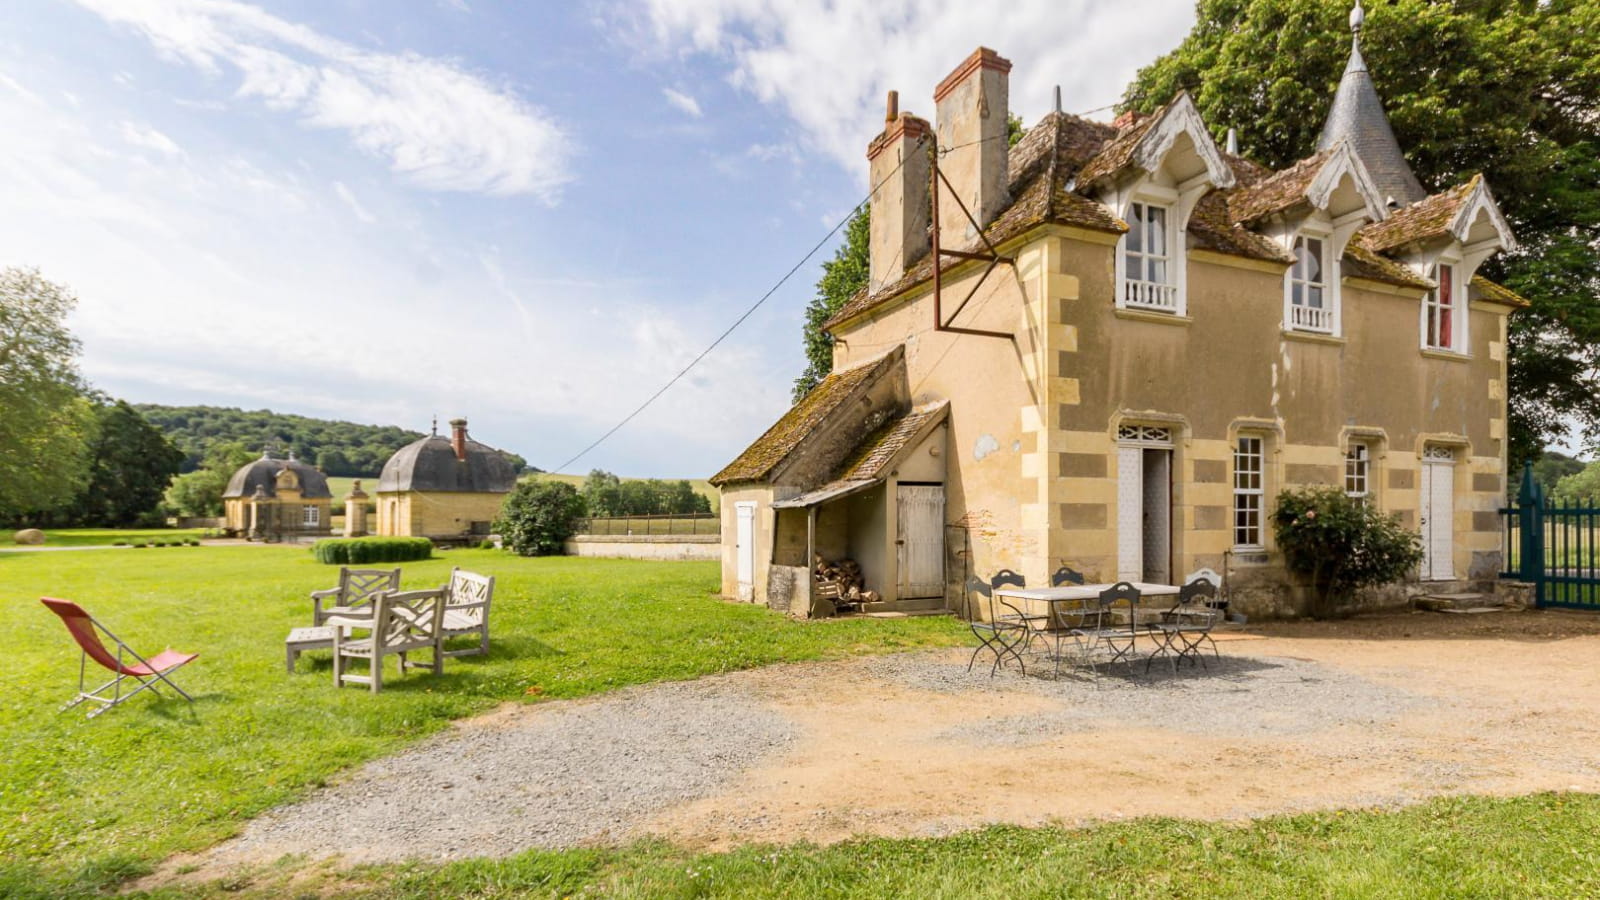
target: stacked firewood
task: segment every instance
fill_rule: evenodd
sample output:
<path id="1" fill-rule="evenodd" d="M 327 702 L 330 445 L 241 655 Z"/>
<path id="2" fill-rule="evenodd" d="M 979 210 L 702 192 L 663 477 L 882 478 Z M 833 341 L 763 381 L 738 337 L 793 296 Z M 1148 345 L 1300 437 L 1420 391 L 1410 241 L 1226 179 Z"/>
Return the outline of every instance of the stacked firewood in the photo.
<path id="1" fill-rule="evenodd" d="M 858 563 L 852 559 L 845 559 L 834 562 L 827 561 L 819 554 L 814 557 L 814 573 L 818 596 L 832 600 L 836 607 L 858 606 L 864 603 L 876 602 L 881 598 L 877 592 L 865 588 L 865 581 Z"/>

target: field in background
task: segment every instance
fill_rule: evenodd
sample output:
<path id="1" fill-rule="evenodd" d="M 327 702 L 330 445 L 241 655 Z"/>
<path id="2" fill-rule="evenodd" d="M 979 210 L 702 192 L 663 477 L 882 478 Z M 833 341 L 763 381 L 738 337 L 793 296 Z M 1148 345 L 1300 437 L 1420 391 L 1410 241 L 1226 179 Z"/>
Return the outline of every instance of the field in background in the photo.
<path id="1" fill-rule="evenodd" d="M 379 477 L 375 476 L 363 476 L 359 478 L 344 476 L 329 476 L 327 480 L 334 502 L 335 511 L 342 510 L 342 502 L 351 489 L 352 483 L 356 480 L 362 481 L 362 490 L 370 496 L 375 496 Z"/>
<path id="2" fill-rule="evenodd" d="M 206 529 L 44 529 L 46 537 L 44 547 L 79 546 L 110 546 L 120 541 L 127 544 L 144 543 L 152 541 L 169 542 L 202 538 L 206 533 Z M 13 539 L 16 529 L 7 528 L 0 532 L 0 546 L 8 547 L 15 546 Z"/>
<path id="3" fill-rule="evenodd" d="M 713 511 L 719 510 L 720 494 L 717 488 L 713 486 L 705 479 L 687 479 L 695 492 L 707 498 L 710 502 Z M 581 490 L 587 478 L 585 475 L 548 473 L 541 473 L 531 477 L 568 483 Z M 622 477 L 621 481 L 632 481 L 649 480 L 629 477 Z M 680 479 L 674 478 L 662 478 L 663 481 L 674 482 Z"/>

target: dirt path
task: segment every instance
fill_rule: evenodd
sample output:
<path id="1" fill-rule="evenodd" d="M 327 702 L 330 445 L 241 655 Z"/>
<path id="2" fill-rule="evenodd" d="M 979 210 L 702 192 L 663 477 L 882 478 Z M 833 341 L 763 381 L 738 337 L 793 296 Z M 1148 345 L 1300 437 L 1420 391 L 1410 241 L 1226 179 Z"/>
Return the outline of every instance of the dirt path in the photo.
<path id="1" fill-rule="evenodd" d="M 966 672 L 963 652 L 942 652 L 776 667 L 686 683 L 640 687 L 583 702 L 508 709 L 357 772 L 305 801 L 253 822 L 242 837 L 179 864 L 200 865 L 195 878 L 293 853 L 325 855 L 336 847 L 349 859 L 446 858 L 658 836 L 713 850 L 751 842 L 836 841 L 853 835 L 937 835 L 993 823 L 1077 823 L 1144 815 L 1233 819 L 1315 808 L 1405 804 L 1448 793 L 1512 794 L 1551 789 L 1600 791 L 1600 617 L 1544 613 L 1452 617 L 1434 614 L 1265 627 L 1259 639 L 1224 641 L 1221 661 L 1204 672 L 1115 675 L 1092 682 Z M 366 815 L 359 800 L 375 780 L 409 799 L 406 817 L 379 808 Z M 515 791 L 486 789 L 467 799 L 436 786 L 465 780 L 515 782 Z M 445 838 L 393 833 L 397 821 L 426 822 Z M 395 772 L 416 780 L 411 789 L 394 783 Z M 529 779 L 554 767 L 561 777 Z M 597 745 L 574 746 L 574 733 Z"/>

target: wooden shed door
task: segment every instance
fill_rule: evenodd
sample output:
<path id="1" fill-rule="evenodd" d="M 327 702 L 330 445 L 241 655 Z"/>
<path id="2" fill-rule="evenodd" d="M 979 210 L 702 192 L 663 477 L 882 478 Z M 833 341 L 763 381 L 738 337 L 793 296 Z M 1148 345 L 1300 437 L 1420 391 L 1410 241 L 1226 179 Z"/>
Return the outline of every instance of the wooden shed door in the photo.
<path id="1" fill-rule="evenodd" d="M 939 597 L 944 596 L 944 514 L 945 498 L 943 485 L 899 485 L 897 491 L 899 599 Z"/>

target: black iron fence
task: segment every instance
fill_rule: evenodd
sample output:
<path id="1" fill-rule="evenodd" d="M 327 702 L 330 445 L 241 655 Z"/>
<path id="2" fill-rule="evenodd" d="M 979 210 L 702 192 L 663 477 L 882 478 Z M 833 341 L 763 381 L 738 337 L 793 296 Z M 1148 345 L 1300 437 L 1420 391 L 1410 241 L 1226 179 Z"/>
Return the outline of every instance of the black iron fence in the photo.
<path id="1" fill-rule="evenodd" d="M 698 514 L 655 515 L 607 517 L 595 517 L 579 520 L 576 533 L 580 535 L 611 536 L 669 536 L 720 535 L 720 517 L 713 513 Z"/>

